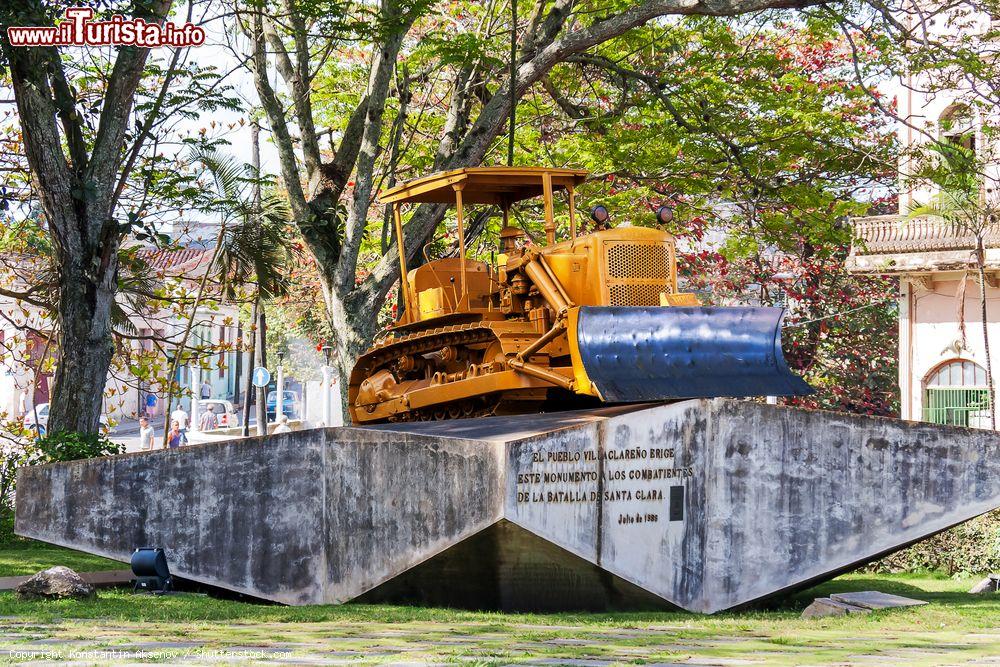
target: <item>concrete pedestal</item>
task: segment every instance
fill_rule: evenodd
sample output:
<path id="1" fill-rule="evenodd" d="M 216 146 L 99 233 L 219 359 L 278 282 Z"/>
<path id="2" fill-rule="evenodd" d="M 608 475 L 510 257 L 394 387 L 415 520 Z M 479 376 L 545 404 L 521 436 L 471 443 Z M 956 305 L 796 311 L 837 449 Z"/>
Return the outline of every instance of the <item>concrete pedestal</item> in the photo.
<path id="1" fill-rule="evenodd" d="M 358 598 L 515 610 L 671 606 L 708 613 L 743 605 L 829 576 L 1000 506 L 1000 435 L 989 432 L 719 399 L 561 414 L 355 428 L 331 428 L 23 469 L 18 476 L 17 534 L 126 561 L 136 546 L 163 546 L 176 575 L 287 604 L 337 603 Z"/>

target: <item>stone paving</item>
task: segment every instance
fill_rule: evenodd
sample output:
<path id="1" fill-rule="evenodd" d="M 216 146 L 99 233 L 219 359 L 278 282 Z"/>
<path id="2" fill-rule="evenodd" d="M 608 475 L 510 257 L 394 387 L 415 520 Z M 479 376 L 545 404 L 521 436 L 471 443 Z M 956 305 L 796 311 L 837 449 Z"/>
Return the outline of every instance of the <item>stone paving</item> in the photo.
<path id="1" fill-rule="evenodd" d="M 69 620 L 46 623 L 26 623 L 9 618 L 0 620 L 0 663 L 97 665 L 149 663 L 187 665 L 249 664 L 278 665 L 508 665 L 590 667 L 631 664 L 696 667 L 737 667 L 743 665 L 1000 665 L 1000 628 L 966 635 L 958 642 L 948 633 L 927 631 L 866 638 L 855 636 L 858 629 L 812 633 L 809 637 L 778 637 L 747 633 L 740 636 L 717 636 L 681 626 L 634 628 L 585 625 L 550 626 L 529 624 L 418 622 L 393 624 L 329 622 L 315 623 L 245 623 L 239 622 L 153 623 Z"/>

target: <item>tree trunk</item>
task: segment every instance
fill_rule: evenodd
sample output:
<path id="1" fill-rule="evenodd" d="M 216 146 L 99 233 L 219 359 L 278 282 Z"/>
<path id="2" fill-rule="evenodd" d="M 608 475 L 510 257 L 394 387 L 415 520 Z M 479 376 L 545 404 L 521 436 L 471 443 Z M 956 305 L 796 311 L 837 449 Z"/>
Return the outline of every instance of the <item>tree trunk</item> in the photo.
<path id="1" fill-rule="evenodd" d="M 980 310 L 984 341 L 984 346 L 989 404 L 989 409 L 991 429 L 996 430 L 995 390 L 993 377 L 991 356 L 988 330 L 985 263 L 984 249 L 982 235 L 977 236 L 977 248 L 976 253 L 980 287 Z"/>
<path id="2" fill-rule="evenodd" d="M 234 358 L 234 374 L 235 378 L 234 385 L 234 405 L 238 407 L 241 403 L 241 389 L 240 381 L 243 376 L 243 356 L 242 343 L 243 337 L 242 320 L 237 316 L 236 346 L 237 352 Z"/>
<path id="3" fill-rule="evenodd" d="M 348 408 L 348 394 L 350 375 L 357 358 L 368 348 L 377 331 L 377 322 L 378 312 L 384 302 L 385 295 L 371 292 L 367 290 L 353 290 L 345 297 L 341 297 L 330 287 L 325 278 L 322 282 L 327 311 L 336 345 L 337 357 L 334 365 L 338 373 L 341 390 L 341 404 L 345 424 L 350 423 L 350 414 Z"/>
<path id="4" fill-rule="evenodd" d="M 109 258 L 108 267 L 96 274 L 81 269 L 77 263 L 62 262 L 60 269 L 60 297 L 58 310 L 59 336 L 58 362 L 55 369 L 50 403 L 49 432 L 70 431 L 93 433 L 98 432 L 103 404 L 103 393 L 114 349 L 111 320 L 111 310 L 114 303 L 117 266 L 117 242 L 109 242 L 110 248 L 106 248 L 102 254 Z"/>
<path id="5" fill-rule="evenodd" d="M 117 200 L 116 187 L 119 177 L 135 97 L 150 50 L 133 46 L 117 47 L 113 69 L 106 82 L 99 118 L 86 120 L 57 47 L 16 48 L 1 40 L 0 47 L 14 94 L 25 153 L 54 248 L 54 265 L 59 275 L 59 354 L 50 402 L 49 430 L 94 433 L 99 429 L 104 390 L 113 353 L 111 313 L 116 293 L 120 236 L 114 216 Z M 51 24 L 43 2 L 0 3 L 0 23 L 15 24 L 27 20 L 38 26 Z M 138 4 L 133 14 L 149 22 L 160 22 L 168 15 L 172 0 L 152 0 Z M 92 143 L 85 140 L 87 125 L 93 130 Z M 143 143 L 144 135 L 132 147 L 137 152 Z"/>

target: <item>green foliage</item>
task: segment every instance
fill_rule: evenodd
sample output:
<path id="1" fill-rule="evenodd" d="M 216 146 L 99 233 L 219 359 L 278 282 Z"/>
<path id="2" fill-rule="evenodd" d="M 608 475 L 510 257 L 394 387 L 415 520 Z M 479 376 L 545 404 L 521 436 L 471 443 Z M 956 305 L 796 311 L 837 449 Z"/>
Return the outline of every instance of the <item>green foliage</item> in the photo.
<path id="1" fill-rule="evenodd" d="M 945 531 L 882 559 L 868 566 L 867 571 L 881 573 L 893 573 L 931 571 L 938 571 L 963 577 L 1000 571 L 1000 509 Z"/>
<path id="2" fill-rule="evenodd" d="M 289 282 L 288 266 L 294 258 L 295 250 L 289 233 L 290 215 L 285 200 L 273 193 L 268 183 L 248 165 L 239 163 L 231 156 L 210 148 L 199 148 L 191 151 L 192 160 L 203 167 L 203 174 L 211 179 L 214 187 L 204 189 L 193 205 L 203 211 L 218 214 L 222 219 L 223 226 L 213 266 L 208 269 L 217 277 L 227 298 L 236 298 L 236 288 L 254 281 L 261 297 L 266 300 L 286 294 Z"/>
<path id="3" fill-rule="evenodd" d="M 937 192 L 925 203 L 912 206 L 907 213 L 910 219 L 922 216 L 940 217 L 959 234 L 970 233 L 976 235 L 983 233 L 990 222 L 987 217 L 988 209 L 980 194 L 983 188 L 985 166 L 973 150 L 959 144 L 945 143 L 933 143 L 920 156 L 917 168 L 909 180 L 915 185 L 934 188 Z"/>
<path id="4" fill-rule="evenodd" d="M 442 66 L 460 66 L 470 62 L 479 62 L 486 66 L 502 71 L 506 65 L 506 61 L 496 55 L 495 50 L 491 52 L 490 42 L 475 34 L 466 33 L 449 36 L 435 36 L 426 40 L 421 44 L 421 48 L 426 49 L 425 57 L 436 57 Z"/>
<path id="5" fill-rule="evenodd" d="M 4 550 L 6 550 L 6 545 L 17 538 L 14 532 L 14 513 L 13 508 L 7 505 L 0 504 L 0 545 L 4 545 Z"/>
<path id="6" fill-rule="evenodd" d="M 683 230 L 695 216 L 708 218 L 725 237 L 723 255 L 733 260 L 771 249 L 796 253 L 803 242 L 818 245 L 849 242 L 848 230 L 839 220 L 866 211 L 871 189 L 892 186 L 895 175 L 892 128 L 854 79 L 851 56 L 842 39 L 835 39 L 815 25 L 808 29 L 763 18 L 743 19 L 687 18 L 670 25 L 641 28 L 601 46 L 598 52 L 557 67 L 549 78 L 555 95 L 530 95 L 522 106 L 538 118 L 519 129 L 522 163 L 545 161 L 584 167 L 606 177 L 581 190 L 583 195 L 603 199 L 617 223 L 652 224 L 651 212 L 661 203 L 675 206 L 675 228 Z"/>
<path id="7" fill-rule="evenodd" d="M 18 253 L 46 255 L 51 252 L 51 242 L 46 234 L 37 210 L 36 209 L 23 218 L 17 219 L 0 214 L 0 252 L 13 254 Z"/>
<path id="8" fill-rule="evenodd" d="M 37 440 L 36 446 L 44 457 L 46 462 L 61 462 L 89 458 L 107 456 L 124 453 L 125 449 L 124 445 L 112 442 L 104 433 L 87 434 L 76 432 L 64 431 L 47 434 Z"/>

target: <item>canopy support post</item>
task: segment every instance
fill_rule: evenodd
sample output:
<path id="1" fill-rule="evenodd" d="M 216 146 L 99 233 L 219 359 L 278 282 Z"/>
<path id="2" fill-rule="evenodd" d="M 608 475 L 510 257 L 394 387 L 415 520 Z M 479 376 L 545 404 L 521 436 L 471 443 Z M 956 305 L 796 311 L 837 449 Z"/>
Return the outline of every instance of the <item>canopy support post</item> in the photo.
<path id="1" fill-rule="evenodd" d="M 555 243 L 555 230 L 552 184 L 551 172 L 545 171 L 542 174 L 543 197 L 544 203 L 544 226 L 546 234 L 547 243 L 551 245 Z"/>
<path id="2" fill-rule="evenodd" d="M 404 303 L 406 318 L 408 322 L 414 321 L 413 312 L 413 304 L 409 289 L 402 225 L 400 207 L 399 203 L 392 203 L 392 208 L 400 266 L 400 286 Z"/>
<path id="3" fill-rule="evenodd" d="M 568 209 L 571 239 L 575 242 L 577 235 L 576 215 L 575 204 L 575 193 L 574 186 L 571 182 L 567 187 L 568 195 Z"/>
<path id="4" fill-rule="evenodd" d="M 466 274 L 466 253 L 464 233 L 464 217 L 462 193 L 465 183 L 461 182 L 453 185 L 456 199 L 456 209 L 457 225 L 459 245 L 460 271 L 460 290 L 459 309 L 463 306 L 468 307 L 468 302 Z"/>

